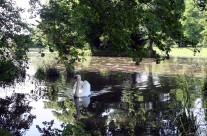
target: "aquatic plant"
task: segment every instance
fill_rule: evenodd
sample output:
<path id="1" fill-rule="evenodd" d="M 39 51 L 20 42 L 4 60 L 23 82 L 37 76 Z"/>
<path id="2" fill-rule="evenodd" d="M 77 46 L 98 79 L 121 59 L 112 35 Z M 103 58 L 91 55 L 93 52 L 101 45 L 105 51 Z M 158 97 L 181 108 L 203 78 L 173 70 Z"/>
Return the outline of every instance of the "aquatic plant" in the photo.
<path id="1" fill-rule="evenodd" d="M 182 136 L 193 136 L 195 135 L 198 128 L 198 126 L 196 124 L 196 118 L 193 113 L 186 108 L 183 108 L 183 109 L 182 113 L 178 115 L 177 120 L 177 125 L 179 132 L 181 135 Z"/>
<path id="2" fill-rule="evenodd" d="M 177 99 L 179 99 L 181 103 L 181 105 L 179 105 L 181 108 L 180 112 L 175 119 L 175 121 L 177 125 L 177 133 L 181 135 L 182 136 L 192 136 L 196 135 L 197 131 L 199 127 L 199 124 L 196 123 L 197 118 L 196 117 L 191 109 L 192 107 L 192 103 L 195 98 L 194 99 L 195 95 L 192 93 L 190 93 L 193 88 L 194 91 L 195 87 L 195 86 L 192 85 L 196 82 L 194 78 L 190 78 L 185 75 L 183 76 L 178 76 L 177 81 L 179 88 L 176 93 L 177 93 Z"/>
<path id="3" fill-rule="evenodd" d="M 45 72 L 43 67 L 39 67 L 36 72 L 35 75 L 35 77 L 42 80 L 45 79 L 45 75 L 46 77 Z"/>
<path id="4" fill-rule="evenodd" d="M 38 68 L 35 74 L 35 77 L 39 79 L 46 80 L 44 79 L 53 80 L 57 80 L 57 79 L 60 75 L 60 73 L 57 68 L 56 68 L 52 66 L 48 65 L 49 66 L 40 67 Z"/>
<path id="5" fill-rule="evenodd" d="M 51 66 L 47 66 L 49 67 L 46 67 L 45 71 L 47 79 L 48 78 L 52 78 L 53 76 L 53 78 L 61 76 L 60 75 L 60 74 L 57 68 Z"/>

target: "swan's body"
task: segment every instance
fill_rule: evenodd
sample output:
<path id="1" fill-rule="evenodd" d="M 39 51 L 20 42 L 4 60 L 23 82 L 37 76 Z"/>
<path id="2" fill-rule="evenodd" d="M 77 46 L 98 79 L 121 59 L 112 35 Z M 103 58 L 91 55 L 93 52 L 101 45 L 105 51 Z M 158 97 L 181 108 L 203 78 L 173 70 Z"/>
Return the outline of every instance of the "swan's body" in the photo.
<path id="1" fill-rule="evenodd" d="M 84 80 L 86 81 L 81 81 L 81 77 L 82 76 L 78 75 L 76 77 L 76 82 L 74 86 L 74 97 L 86 97 L 90 95 L 91 95 L 91 90 L 90 92 L 91 87 L 88 81 Z"/>

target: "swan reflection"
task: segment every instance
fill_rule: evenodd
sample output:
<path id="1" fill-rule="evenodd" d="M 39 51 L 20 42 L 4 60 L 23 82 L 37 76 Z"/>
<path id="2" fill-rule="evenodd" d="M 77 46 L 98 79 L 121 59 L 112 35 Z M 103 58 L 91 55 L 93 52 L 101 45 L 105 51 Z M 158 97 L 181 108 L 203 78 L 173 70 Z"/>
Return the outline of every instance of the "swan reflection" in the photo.
<path id="1" fill-rule="evenodd" d="M 87 108 L 90 103 L 90 97 L 74 97 L 74 100 L 76 109 L 76 113 L 75 118 L 80 119 L 80 115 L 81 115 L 80 111 L 80 107 L 82 106 L 86 108 Z"/>

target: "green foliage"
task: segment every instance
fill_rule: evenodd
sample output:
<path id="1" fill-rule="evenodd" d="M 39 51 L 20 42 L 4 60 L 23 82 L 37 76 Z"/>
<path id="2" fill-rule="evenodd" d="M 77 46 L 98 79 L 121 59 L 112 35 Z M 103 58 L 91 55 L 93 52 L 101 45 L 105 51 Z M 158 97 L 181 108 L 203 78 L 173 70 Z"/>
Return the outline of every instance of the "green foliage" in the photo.
<path id="1" fill-rule="evenodd" d="M 48 109 L 56 109 L 54 110 L 53 111 L 54 116 L 55 116 L 60 120 L 65 123 L 71 122 L 73 123 L 75 118 L 74 118 L 73 114 L 76 113 L 75 105 L 74 104 L 72 100 L 70 99 L 68 99 L 64 101 L 56 101 L 44 102 L 44 107 Z M 60 111 L 62 112 L 59 112 Z"/>
<path id="2" fill-rule="evenodd" d="M 63 135 L 65 136 L 69 135 L 82 136 L 90 136 L 92 135 L 88 132 L 84 130 L 84 124 L 80 122 L 77 122 L 76 120 L 75 124 L 70 124 L 70 123 L 66 125 L 65 129 L 63 131 Z"/>
<path id="3" fill-rule="evenodd" d="M 199 22 L 203 27 L 204 28 L 203 31 L 202 30 L 200 34 L 202 35 L 202 45 L 206 47 L 207 47 L 207 11 L 203 11 L 203 14 L 206 16 L 198 21 L 201 21 Z"/>
<path id="4" fill-rule="evenodd" d="M 193 136 L 197 134 L 198 127 L 199 127 L 196 120 L 198 113 L 196 113 L 197 115 L 194 115 L 193 111 L 191 110 L 194 103 L 193 104 L 195 97 L 196 94 L 190 91 L 195 90 L 196 87 L 198 90 L 198 84 L 194 77 L 188 78 L 190 77 L 184 76 L 178 76 L 176 81 L 179 89 L 175 89 L 174 92 L 176 95 L 176 99 L 180 102 L 176 104 L 179 104 L 181 110 L 180 113 L 175 115 L 177 117 L 173 117 L 175 118 L 175 122 L 177 125 L 178 129 L 178 133 L 182 136 L 187 136 L 185 135 Z"/>
<path id="5" fill-rule="evenodd" d="M 1 0 L 0 3 L 0 10 L 1 8 L 0 15 L 0 19 L 1 17 L 0 24 L 0 29 L 1 27 L 0 34 L 0 75 L 1 75 L 0 79 L 0 83 L 5 83 L 7 84 L 13 82 L 15 78 L 20 77 L 24 77 L 25 73 L 26 64 L 28 59 L 27 56 L 28 46 L 29 46 L 31 42 L 30 40 L 29 29 L 26 23 L 23 22 L 20 16 L 20 13 L 23 12 L 23 9 L 19 8 L 16 6 L 14 1 L 12 0 Z"/>
<path id="6" fill-rule="evenodd" d="M 46 93 L 50 101 L 57 101 L 58 99 L 59 88 L 54 84 L 51 85 L 51 86 L 47 88 Z"/>
<path id="7" fill-rule="evenodd" d="M 197 6 L 196 8 L 194 1 L 192 0 L 188 0 L 184 2 L 186 2 L 186 8 L 184 13 L 182 22 L 185 36 L 192 41 L 196 41 L 201 43 L 203 39 L 202 38 L 201 32 L 204 30 L 204 26 L 201 22 L 201 20 L 205 18 L 204 12 L 201 12 L 198 8 Z"/>
<path id="8" fill-rule="evenodd" d="M 9 84 L 13 82 L 14 82 L 15 79 L 19 78 L 23 78 L 25 75 L 25 69 L 23 68 L 21 68 L 15 65 L 14 64 L 12 61 L 13 60 L 0 60 L 0 83 L 3 84 Z"/>
<path id="9" fill-rule="evenodd" d="M 44 5 L 42 8 L 40 12 L 40 16 L 42 20 L 40 24 L 38 25 L 38 29 L 42 31 L 39 32 L 45 34 L 43 35 L 44 36 L 40 35 L 35 39 L 38 39 L 38 43 L 40 43 L 44 46 L 48 46 L 49 50 L 50 51 L 52 52 L 57 50 L 61 61 L 66 61 L 70 60 L 69 64 L 71 64 L 71 61 L 76 60 L 78 60 L 78 54 L 77 48 L 83 48 L 83 45 L 81 40 L 81 36 L 77 34 L 72 23 L 71 13 L 71 3 L 66 1 L 60 0 L 50 0 L 48 5 Z M 67 56 L 69 53 L 70 57 Z M 44 56 L 43 53 L 42 56 Z"/>
<path id="10" fill-rule="evenodd" d="M 29 29 L 26 23 L 22 21 L 21 16 L 20 18 L 20 13 L 23 12 L 23 9 L 17 7 L 14 2 L 13 0 L 1 0 L 0 2 L 0 6 L 1 10 L 0 17 L 1 18 L 0 25 L 1 30 L 0 31 L 0 60 L 3 61 L 11 60 L 17 67 L 24 67 L 25 65 L 24 61 L 25 62 L 27 61 L 27 57 L 26 53 L 28 50 L 28 46 L 29 46 L 31 42 L 30 40 Z"/>

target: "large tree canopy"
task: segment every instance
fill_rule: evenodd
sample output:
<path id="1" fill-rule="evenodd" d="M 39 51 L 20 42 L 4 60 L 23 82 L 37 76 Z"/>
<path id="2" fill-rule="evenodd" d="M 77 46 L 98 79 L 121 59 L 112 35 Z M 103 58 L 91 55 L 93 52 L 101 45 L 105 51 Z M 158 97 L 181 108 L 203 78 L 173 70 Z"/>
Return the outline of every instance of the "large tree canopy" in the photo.
<path id="1" fill-rule="evenodd" d="M 45 35 L 40 37 L 45 39 L 43 45 L 49 46 L 50 51 L 57 50 L 62 60 L 67 59 L 66 54 L 70 54 L 72 57 L 69 62 L 73 63 L 78 57 L 77 47 L 83 49 L 86 45 L 90 45 L 92 53 L 98 50 L 107 50 L 117 55 L 122 55 L 132 57 L 137 64 L 145 57 L 152 57 L 157 59 L 157 62 L 162 59 L 169 58 L 170 47 L 167 41 L 173 41 L 179 45 L 177 46 L 191 46 L 195 47 L 198 41 L 183 33 L 181 21 L 186 6 L 184 0 L 129 0 L 100 0 L 96 1 L 90 0 L 49 0 L 47 4 L 42 6 L 42 8 L 38 11 L 42 20 L 37 28 Z M 205 0 L 195 0 L 196 5 L 202 10 L 206 9 Z M 158 47 L 164 54 L 163 56 L 158 55 L 153 49 L 152 46 Z"/>

